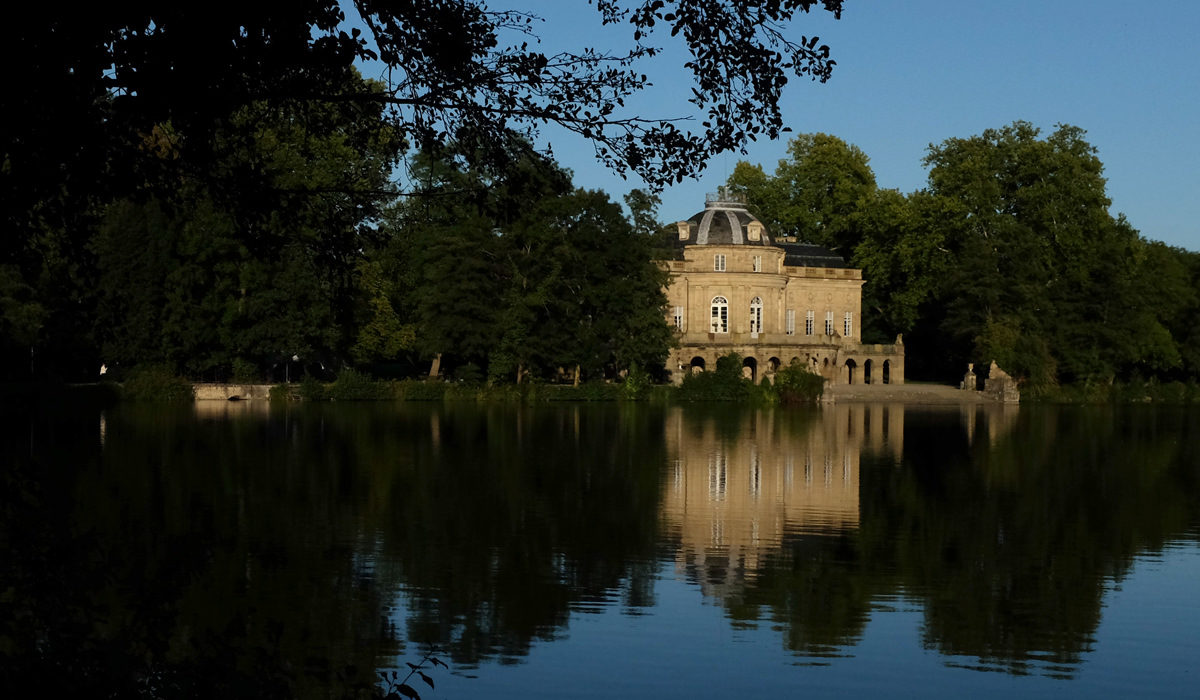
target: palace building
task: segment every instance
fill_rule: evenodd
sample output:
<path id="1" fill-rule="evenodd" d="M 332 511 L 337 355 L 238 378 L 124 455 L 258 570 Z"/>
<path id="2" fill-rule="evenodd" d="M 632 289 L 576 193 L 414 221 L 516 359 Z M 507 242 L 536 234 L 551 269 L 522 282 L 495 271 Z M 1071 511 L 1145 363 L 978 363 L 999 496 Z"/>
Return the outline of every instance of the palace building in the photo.
<path id="1" fill-rule="evenodd" d="M 676 384 L 685 374 L 713 368 L 718 357 L 734 351 L 744 358 L 744 373 L 756 382 L 769 381 L 780 367 L 801 362 L 833 384 L 904 383 L 904 347 L 899 337 L 894 344 L 862 344 L 861 339 L 862 270 L 849 268 L 841 257 L 822 247 L 773 238 L 760 221 L 748 212 L 744 201 L 728 192 L 708 196 L 704 210 L 677 224 L 674 259 L 663 261 L 671 276 L 666 290 L 668 321 L 677 330 L 679 343 L 669 356 L 666 369 Z"/>

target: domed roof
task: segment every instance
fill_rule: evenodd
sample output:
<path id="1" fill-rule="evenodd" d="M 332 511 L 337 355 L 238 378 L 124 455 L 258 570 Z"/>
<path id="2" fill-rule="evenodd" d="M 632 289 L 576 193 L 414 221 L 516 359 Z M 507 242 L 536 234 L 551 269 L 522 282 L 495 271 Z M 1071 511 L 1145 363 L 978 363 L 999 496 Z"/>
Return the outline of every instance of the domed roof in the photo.
<path id="1" fill-rule="evenodd" d="M 747 211 L 745 203 L 737 196 L 727 192 L 716 195 L 709 195 L 706 199 L 705 209 L 685 221 L 678 222 L 679 232 L 676 243 L 680 246 L 695 245 L 749 245 L 768 246 L 773 244 L 762 223 Z"/>

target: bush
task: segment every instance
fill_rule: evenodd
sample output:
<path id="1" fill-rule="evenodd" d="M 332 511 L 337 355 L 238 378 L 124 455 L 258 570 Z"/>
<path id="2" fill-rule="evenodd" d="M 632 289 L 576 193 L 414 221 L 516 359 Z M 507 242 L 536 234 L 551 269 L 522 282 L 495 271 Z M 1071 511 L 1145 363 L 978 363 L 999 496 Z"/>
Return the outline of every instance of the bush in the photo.
<path id="1" fill-rule="evenodd" d="M 167 367 L 159 365 L 149 365 L 135 368 L 128 373 L 121 387 L 121 398 L 126 400 L 141 401 L 166 401 L 189 402 L 194 399 L 193 385 L 189 381 L 176 375 Z"/>
<path id="2" fill-rule="evenodd" d="M 643 400 L 647 398 L 652 382 L 650 375 L 643 370 L 637 364 L 633 364 L 630 368 L 624 380 L 622 387 L 624 398 L 631 400 Z"/>
<path id="3" fill-rule="evenodd" d="M 302 401 L 320 401 L 327 400 L 326 387 L 318 380 L 310 375 L 306 374 L 300 382 L 299 391 L 299 396 Z"/>
<path id="4" fill-rule="evenodd" d="M 394 398 L 391 386 L 387 383 L 375 381 L 370 376 L 349 368 L 341 372 L 334 383 L 327 388 L 327 395 L 330 399 L 340 401 L 387 400 Z"/>
<path id="5" fill-rule="evenodd" d="M 448 384 L 442 381 L 430 380 L 405 380 L 396 383 L 394 393 L 395 398 L 405 401 L 442 401 L 446 396 Z"/>
<path id="6" fill-rule="evenodd" d="M 272 402 L 285 402 L 295 400 L 300 397 L 294 395 L 293 386 L 289 384 L 276 384 L 271 387 L 269 391 L 269 400 Z"/>
<path id="7" fill-rule="evenodd" d="M 232 363 L 232 367 L 233 379 L 235 383 L 244 384 L 256 383 L 260 376 L 258 366 L 254 363 L 243 358 L 235 358 Z"/>
<path id="8" fill-rule="evenodd" d="M 825 385 L 825 379 L 821 376 L 810 371 L 805 365 L 798 364 L 785 367 L 777 371 L 771 391 L 780 403 L 808 403 L 817 401 L 822 397 Z"/>
<path id="9" fill-rule="evenodd" d="M 679 399 L 685 401 L 737 401 L 760 400 L 764 397 L 763 392 L 750 381 L 742 376 L 742 357 L 735 352 L 718 358 L 715 371 L 685 375 L 676 395 Z"/>

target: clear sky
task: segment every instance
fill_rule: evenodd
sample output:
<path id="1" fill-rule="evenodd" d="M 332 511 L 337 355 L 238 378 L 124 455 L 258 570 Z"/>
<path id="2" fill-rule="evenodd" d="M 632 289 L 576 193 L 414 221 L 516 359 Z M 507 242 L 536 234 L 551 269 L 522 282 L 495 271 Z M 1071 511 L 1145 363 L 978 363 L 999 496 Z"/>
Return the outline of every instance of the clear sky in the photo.
<path id="1" fill-rule="evenodd" d="M 785 122 L 795 133 L 827 132 L 859 146 L 870 158 L 879 186 L 910 192 L 925 186 L 927 172 L 920 162 L 929 144 L 1025 119 L 1048 133 L 1060 122 L 1084 128 L 1105 167 L 1113 213 L 1123 213 L 1145 237 L 1200 251 L 1200 0 L 1005 0 L 847 0 L 841 21 L 819 11 L 795 22 L 795 34 L 819 35 L 839 64 L 826 85 L 793 78 L 782 101 Z M 584 0 L 491 0 L 494 8 L 527 9 L 547 19 L 540 27 L 544 52 L 586 46 L 617 49 L 627 44 L 629 31 L 601 32 L 595 7 Z M 705 192 L 715 191 L 739 159 L 762 164 L 770 172 L 785 152 L 786 141 L 752 143 L 748 153 L 722 155 L 681 183 L 664 191 L 660 217 L 667 222 L 686 218 L 702 207 Z M 576 186 L 603 189 L 618 200 L 640 180 L 623 180 L 594 161 L 590 144 L 572 135 L 545 129 L 542 136 L 562 164 L 574 171 Z M 689 78 L 681 52 L 671 52 L 648 72 L 657 83 L 636 105 L 643 116 L 670 117 L 688 115 Z M 651 44 L 668 47 L 673 40 L 664 32 L 652 38 Z"/>

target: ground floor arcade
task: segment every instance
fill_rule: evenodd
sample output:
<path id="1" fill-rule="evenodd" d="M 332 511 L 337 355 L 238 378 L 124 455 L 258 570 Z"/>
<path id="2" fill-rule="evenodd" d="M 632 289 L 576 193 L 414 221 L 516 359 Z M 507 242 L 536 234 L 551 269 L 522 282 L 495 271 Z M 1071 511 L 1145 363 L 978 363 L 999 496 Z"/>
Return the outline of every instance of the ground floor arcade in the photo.
<path id="1" fill-rule="evenodd" d="M 744 375 L 756 383 L 774 380 L 775 373 L 784 366 L 802 364 L 815 373 L 825 377 L 830 385 L 879 384 L 904 384 L 904 347 L 902 343 L 888 344 L 869 344 L 836 342 L 823 344 L 795 344 L 775 345 L 739 344 L 682 344 L 671 352 L 666 368 L 675 384 L 681 382 L 685 374 L 715 369 L 717 359 L 732 352 L 741 355 Z"/>

